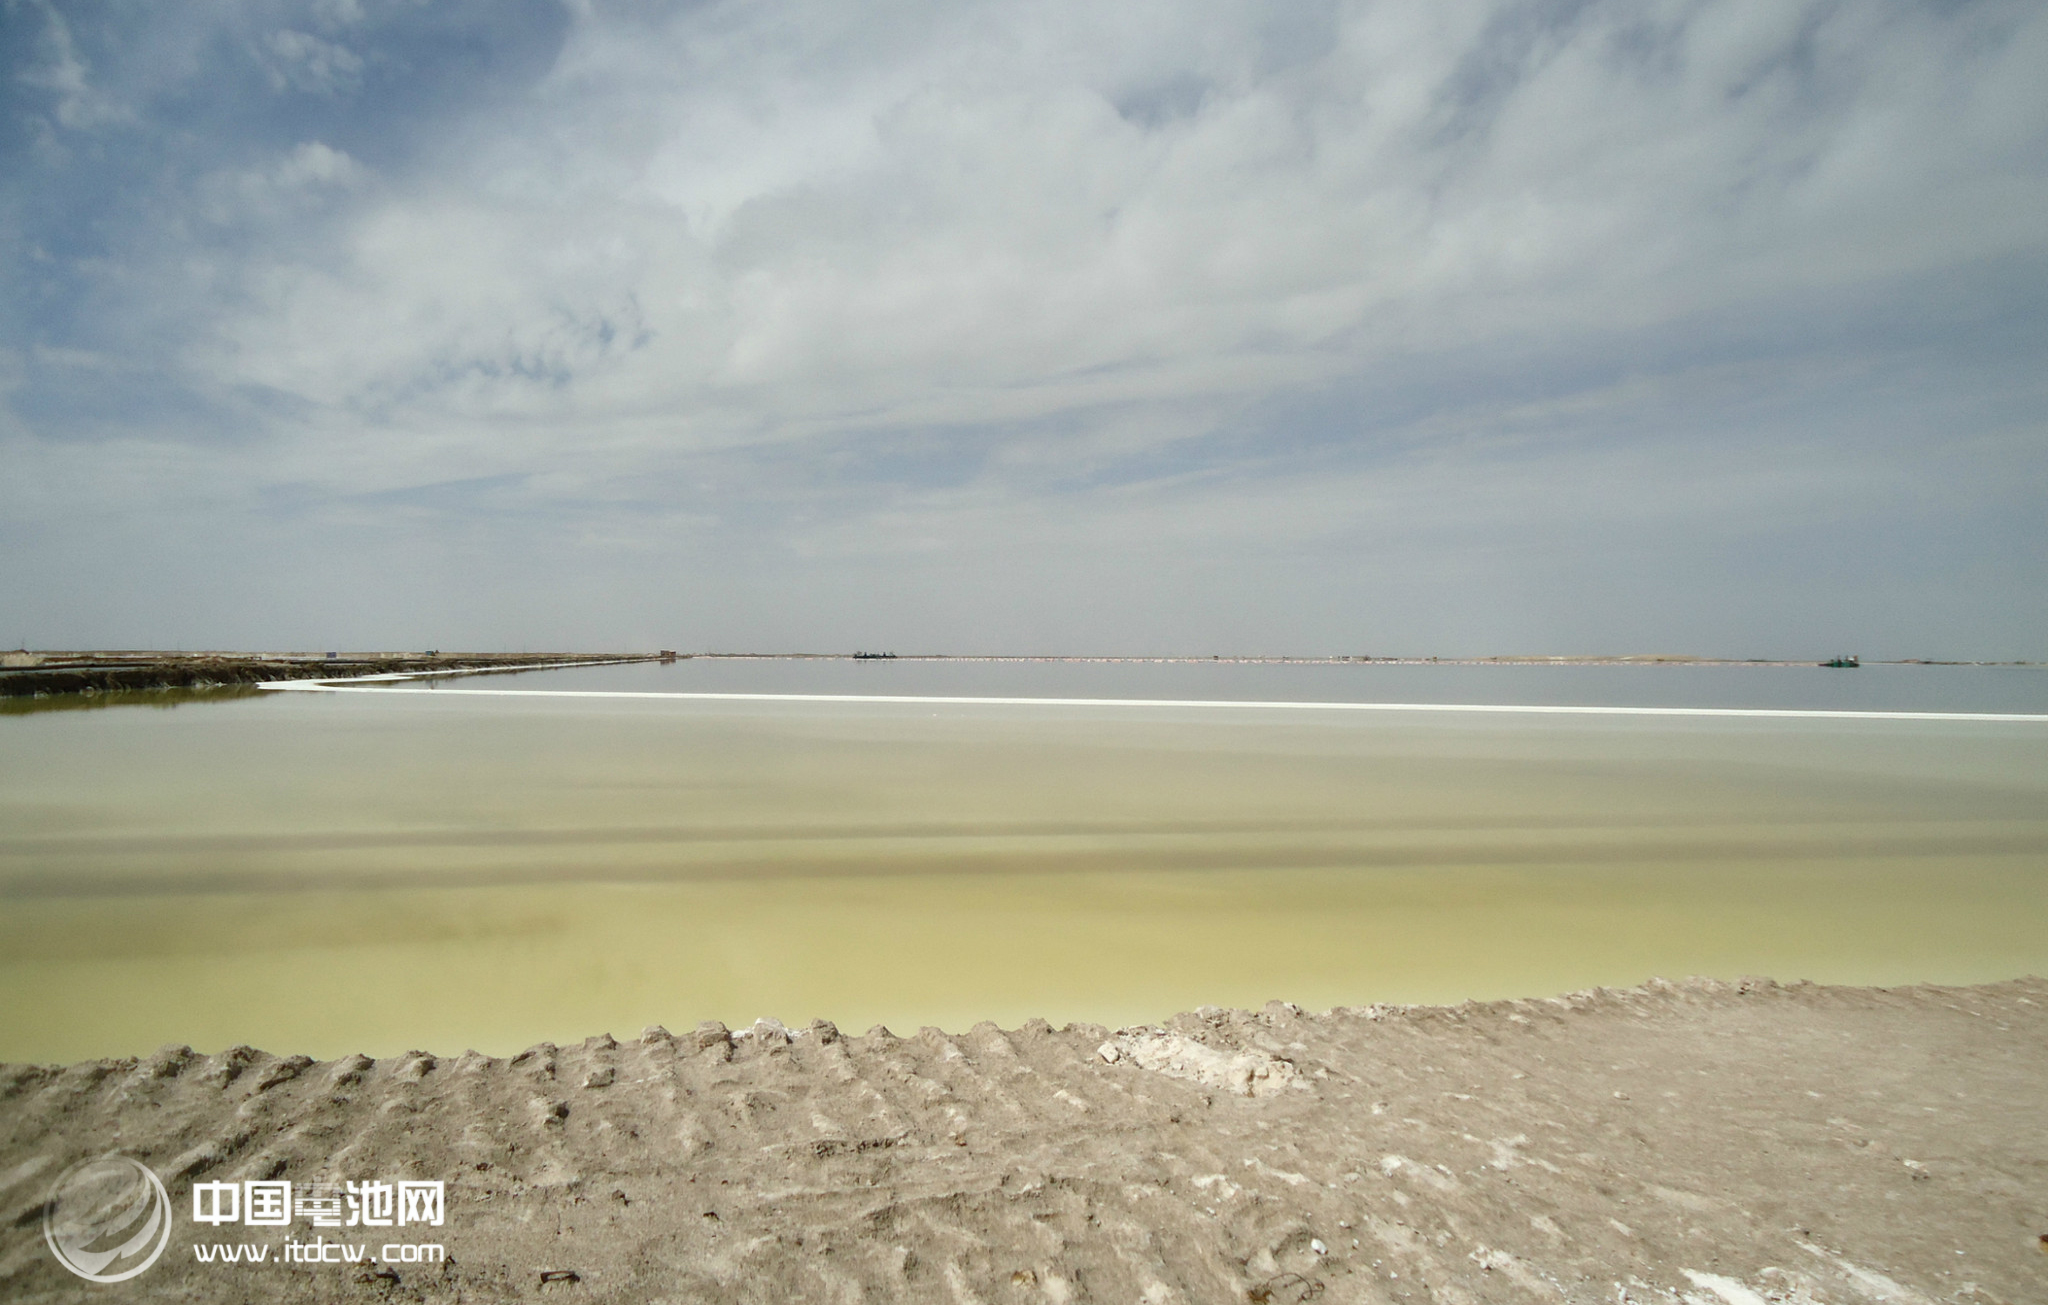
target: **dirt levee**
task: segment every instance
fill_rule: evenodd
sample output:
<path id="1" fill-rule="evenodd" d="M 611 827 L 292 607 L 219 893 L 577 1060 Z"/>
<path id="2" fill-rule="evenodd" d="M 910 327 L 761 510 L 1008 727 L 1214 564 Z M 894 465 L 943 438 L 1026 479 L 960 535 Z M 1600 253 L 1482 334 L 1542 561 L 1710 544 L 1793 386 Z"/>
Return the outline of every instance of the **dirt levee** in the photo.
<path id="1" fill-rule="evenodd" d="M 2048 982 L 2031 979 L 1974 988 L 1857 989 L 1702 982 L 1461 1007 L 1195 1012 L 1148 1030 L 1050 1026 L 852 1037 L 822 1023 L 793 1032 L 769 1023 L 538 1047 L 514 1058 L 407 1056 L 315 1063 L 237 1048 L 209 1057 L 170 1047 L 146 1059 L 0 1068 L 0 1296 L 8 1300 L 1116 1301 L 1801 1302 L 2016 1305 L 2048 1299 Z M 67 1274 L 44 1245 L 41 1210 L 54 1178 L 73 1162 L 117 1149 L 143 1161 L 164 1179 L 175 1221 L 164 1258 L 129 1283 L 98 1287 Z M 440 1225 L 317 1227 L 318 1203 L 358 1180 L 442 1180 L 446 1212 Z M 194 1184 L 285 1180 L 316 1200 L 285 1227 L 193 1223 Z M 445 1260 L 405 1263 L 390 1244 L 430 1242 Z M 264 1251 L 262 1262 L 199 1262 L 233 1245 Z M 282 1261 L 287 1241 L 322 1248 L 327 1262 Z"/>

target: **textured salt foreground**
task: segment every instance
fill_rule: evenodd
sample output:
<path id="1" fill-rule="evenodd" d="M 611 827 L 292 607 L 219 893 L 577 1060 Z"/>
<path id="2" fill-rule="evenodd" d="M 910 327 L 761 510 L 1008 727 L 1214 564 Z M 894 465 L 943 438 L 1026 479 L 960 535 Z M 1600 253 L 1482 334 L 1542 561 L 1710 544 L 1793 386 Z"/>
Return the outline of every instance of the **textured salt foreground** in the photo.
<path id="1" fill-rule="evenodd" d="M 1458 1007 L 1194 1012 L 1154 1029 L 1025 1028 L 847 1036 L 823 1022 L 793 1033 L 771 1023 L 535 1048 L 516 1057 L 286 1059 L 242 1048 L 207 1057 L 172 1047 L 146 1059 L 0 1068 L 0 1299 L 748 1301 L 1504 1301 L 2022 1305 L 2048 1298 L 2048 981 L 2029 979 L 1971 988 L 1862 989 L 1699 982 Z M 444 1266 L 197 1265 L 192 1241 L 282 1241 L 281 1229 L 193 1229 L 189 1185 L 200 1180 L 445 1178 Z M 166 1258 L 133 1283 L 99 1288 L 68 1277 L 42 1247 L 39 1203 L 63 1166 L 116 1147 L 163 1175 L 180 1217 Z"/>

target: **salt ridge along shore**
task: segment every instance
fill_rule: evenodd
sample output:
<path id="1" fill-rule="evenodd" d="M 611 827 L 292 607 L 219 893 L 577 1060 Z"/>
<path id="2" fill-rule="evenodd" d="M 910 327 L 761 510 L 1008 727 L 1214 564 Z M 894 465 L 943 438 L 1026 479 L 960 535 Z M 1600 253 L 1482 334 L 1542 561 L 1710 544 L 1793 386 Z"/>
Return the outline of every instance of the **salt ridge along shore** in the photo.
<path id="1" fill-rule="evenodd" d="M 155 1300 L 708 1301 L 1585 1302 L 1680 1305 L 2016 1305 L 2048 1299 L 2048 982 L 2031 978 L 1967 988 L 1868 989 L 1703 980 L 1450 1007 L 1204 1009 L 1150 1028 L 1048 1027 L 850 1036 L 822 1021 L 796 1031 L 771 1022 L 534 1047 L 514 1057 L 284 1058 L 240 1047 L 209 1056 L 170 1046 L 146 1058 L 0 1068 L 0 1297 L 24 1303 L 122 1295 L 69 1277 L 43 1247 L 39 1212 L 49 1183 L 68 1163 L 115 1148 L 145 1161 L 168 1184 L 177 1221 L 169 1253 L 134 1284 Z M 300 1183 L 389 1177 L 446 1181 L 442 1264 L 200 1264 L 193 1246 L 313 1239 L 314 1228 L 197 1227 L 188 1219 L 193 1183 L 276 1178 Z M 364 1242 L 345 1227 L 318 1233 L 330 1242 Z"/>

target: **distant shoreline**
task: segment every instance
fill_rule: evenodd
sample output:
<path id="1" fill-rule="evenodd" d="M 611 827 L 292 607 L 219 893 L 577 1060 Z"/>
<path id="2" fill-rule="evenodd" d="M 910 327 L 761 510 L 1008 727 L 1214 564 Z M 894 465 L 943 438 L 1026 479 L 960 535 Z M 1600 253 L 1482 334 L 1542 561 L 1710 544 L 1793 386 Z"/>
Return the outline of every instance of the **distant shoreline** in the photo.
<path id="1" fill-rule="evenodd" d="M 447 673 L 485 674 L 519 669 L 673 659 L 674 654 L 652 653 L 294 653 L 103 651 L 32 652 L 22 649 L 0 657 L 0 699 L 167 689 L 207 689 L 291 680 L 355 678 L 376 675 Z"/>
<path id="2" fill-rule="evenodd" d="M 1827 662 L 1786 659 L 1742 659 L 1673 654 L 1445 657 L 1346 655 L 1320 656 L 1229 655 L 989 654 L 814 652 L 469 653 L 352 652 L 348 653 L 112 650 L 21 651 L 0 654 L 0 699 L 172 689 L 208 689 L 288 680 L 357 678 L 376 675 L 490 673 L 604 663 L 692 660 L 807 661 L 885 661 L 951 663 L 1459 666 L 1630 666 L 1827 668 Z M 2025 661 L 1978 661 L 1909 658 L 1865 661 L 1862 665 L 2039 668 L 2045 663 Z"/>

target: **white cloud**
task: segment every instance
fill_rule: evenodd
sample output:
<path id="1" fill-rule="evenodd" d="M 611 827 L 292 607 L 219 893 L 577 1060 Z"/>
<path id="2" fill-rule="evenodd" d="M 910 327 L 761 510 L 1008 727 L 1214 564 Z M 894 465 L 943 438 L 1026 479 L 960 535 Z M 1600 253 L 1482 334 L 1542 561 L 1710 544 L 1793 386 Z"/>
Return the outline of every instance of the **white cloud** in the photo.
<path id="1" fill-rule="evenodd" d="M 259 167 L 224 170 L 201 179 L 196 188 L 206 218 L 217 225 L 262 224 L 295 226 L 334 203 L 340 195 L 371 180 L 369 171 L 347 153 L 318 141 L 307 141 Z"/>
<path id="2" fill-rule="evenodd" d="M 1999 437 L 2021 485 L 2040 481 L 2038 396 L 2011 360 L 1969 374 L 1941 349 L 1943 313 L 1989 340 L 2000 313 L 2038 333 L 2048 189 L 2048 11 L 2026 3 L 1834 5 L 1813 0 L 1655 0 L 1556 6 L 1523 3 L 825 4 L 581 7 L 549 71 L 511 93 L 372 133 L 367 78 L 416 63 L 347 5 L 246 25 L 275 94 L 248 114 L 327 113 L 226 141 L 190 183 L 148 191 L 149 237 L 87 266 L 96 320 L 163 323 L 130 332 L 131 355 L 264 435 L 235 459 L 171 467 L 183 429 L 155 429 L 123 494 L 160 484 L 360 522 L 397 509 L 370 494 L 489 479 L 489 497 L 408 499 L 406 522 L 561 531 L 602 555 L 719 548 L 779 558 L 815 590 L 891 559 L 966 559 L 993 538 L 1057 576 L 1087 575 L 1090 552 L 1155 549 L 1147 566 L 1243 573 L 1251 556 L 1334 585 L 1358 560 L 1440 544 L 1459 574 L 1632 534 L 1684 556 L 1683 524 L 1728 548 L 1784 517 L 1871 523 L 1899 511 L 1943 442 Z M 74 46 L 48 43 L 35 86 L 56 105 L 96 103 Z M 1993 495 L 1984 456 L 1947 468 L 1957 503 Z M 1861 401 L 1902 358 L 1925 370 L 1886 407 Z M 91 459 L 38 461 L 45 506 Z M 7 377 L 9 402 L 28 392 L 32 360 Z"/>
<path id="3" fill-rule="evenodd" d="M 1608 6 L 1541 36 L 1456 19 L 1429 5 L 1345 6 L 1320 47 L 1265 49 L 1261 7 L 1053 7 L 854 18 L 841 10 L 717 6 L 625 31 L 587 12 L 546 84 L 500 124 L 477 124 L 425 175 L 386 190 L 314 251 L 285 240 L 255 265 L 196 356 L 225 381 L 258 382 L 330 404 L 439 413 L 557 412 L 567 386 L 581 420 L 600 426 L 655 409 L 723 413 L 749 433 L 853 417 L 916 420 L 942 394 L 957 417 L 1008 420 L 1118 396 L 1287 387 L 1399 351 L 1512 333 L 1665 321 L 1683 314 L 2039 248 L 2042 129 L 2021 70 L 2048 30 L 2041 11 L 2013 8 L 1946 23 L 1911 9 L 1775 4 Z"/>
<path id="4" fill-rule="evenodd" d="M 77 52 L 70 28 L 60 11 L 46 1 L 29 6 L 41 11 L 43 23 L 37 43 L 38 61 L 18 73 L 17 80 L 25 86 L 48 94 L 56 123 L 70 130 L 85 130 L 130 119 L 130 111 L 91 83 L 89 67 Z"/>
<path id="5" fill-rule="evenodd" d="M 268 70 L 273 86 L 280 91 L 288 88 L 320 94 L 331 95 L 356 88 L 361 82 L 364 66 L 362 57 L 345 46 L 302 31 L 286 28 L 270 32 L 262 43 L 268 56 Z"/>

